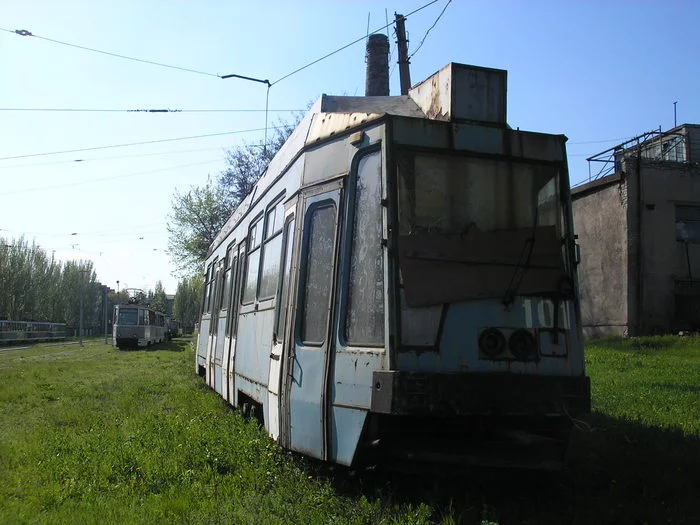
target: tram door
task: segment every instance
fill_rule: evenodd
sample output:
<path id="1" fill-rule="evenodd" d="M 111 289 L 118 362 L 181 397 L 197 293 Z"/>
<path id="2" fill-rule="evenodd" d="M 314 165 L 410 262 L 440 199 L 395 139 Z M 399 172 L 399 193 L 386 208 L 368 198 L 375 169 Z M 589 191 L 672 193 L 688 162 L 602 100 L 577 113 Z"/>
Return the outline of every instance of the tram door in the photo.
<path id="1" fill-rule="evenodd" d="M 236 280 L 237 257 L 235 241 L 232 241 L 227 248 L 221 298 L 221 311 L 218 330 L 218 345 L 222 346 L 222 362 L 221 366 L 222 372 L 222 389 L 220 393 L 224 399 L 229 400 L 229 355 L 232 344 L 230 327 L 232 319 L 235 314 L 235 307 L 237 304 L 233 299 L 232 289 L 234 289 Z"/>
<path id="2" fill-rule="evenodd" d="M 277 298 L 274 334 L 270 356 L 270 361 L 268 379 L 268 414 L 265 419 L 268 424 L 268 430 L 273 439 L 278 439 L 280 435 L 280 410 L 281 402 L 280 389 L 286 385 L 281 379 L 283 375 L 283 355 L 289 355 L 290 339 L 287 319 L 291 319 L 289 299 L 292 276 L 291 271 L 294 242 L 296 200 L 287 204 L 283 223 L 281 281 Z"/>
<path id="3" fill-rule="evenodd" d="M 222 351 L 223 347 L 221 343 L 218 344 L 218 332 L 221 302 L 221 281 L 223 274 L 225 260 L 222 259 L 215 263 L 215 271 L 213 283 L 212 298 L 213 309 L 211 313 L 210 328 L 209 346 L 211 354 L 214 358 L 209 362 L 212 369 L 210 372 L 210 386 L 221 394 L 221 379 Z"/>
<path id="4" fill-rule="evenodd" d="M 228 344 L 225 359 L 227 371 L 225 375 L 227 383 L 227 394 L 226 398 L 230 405 L 236 406 L 237 402 L 235 387 L 235 362 L 236 340 L 242 276 L 241 265 L 245 251 L 245 240 L 237 246 L 236 251 L 231 264 L 231 294 L 229 312 L 227 323 Z"/>
<path id="5" fill-rule="evenodd" d="M 329 386 L 330 355 L 333 345 L 330 327 L 332 319 L 333 290 L 338 239 L 338 225 L 340 194 L 340 184 L 336 183 L 332 189 L 326 186 L 325 191 L 305 197 L 303 208 L 303 222 L 301 252 L 299 261 L 300 275 L 298 285 L 294 336 L 288 364 L 289 414 L 289 436 L 292 448 L 318 458 L 325 459 L 327 454 L 327 409 Z"/>

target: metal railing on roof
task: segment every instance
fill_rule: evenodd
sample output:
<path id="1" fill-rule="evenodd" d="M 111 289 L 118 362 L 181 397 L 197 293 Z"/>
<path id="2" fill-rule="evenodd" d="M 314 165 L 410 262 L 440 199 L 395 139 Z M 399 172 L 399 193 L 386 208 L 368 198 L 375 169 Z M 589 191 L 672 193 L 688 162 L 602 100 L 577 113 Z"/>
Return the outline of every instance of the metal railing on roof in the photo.
<path id="1" fill-rule="evenodd" d="M 590 157 L 587 158 L 589 170 L 589 176 L 587 181 L 583 181 L 575 186 L 600 179 L 617 171 L 617 162 L 620 155 L 628 155 L 634 151 L 638 151 L 642 159 L 671 162 L 686 162 L 687 158 L 686 135 L 678 132 L 661 132 L 660 127 L 658 130 L 648 131 Z"/>

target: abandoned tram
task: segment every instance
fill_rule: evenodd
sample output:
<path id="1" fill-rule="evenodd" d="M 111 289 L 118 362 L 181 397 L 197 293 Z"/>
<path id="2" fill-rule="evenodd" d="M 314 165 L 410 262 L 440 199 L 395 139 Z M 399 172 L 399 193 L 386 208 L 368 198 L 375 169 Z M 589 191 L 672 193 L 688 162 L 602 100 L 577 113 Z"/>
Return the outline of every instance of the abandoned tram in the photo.
<path id="1" fill-rule="evenodd" d="M 204 300 L 196 357 L 196 370 L 221 397 L 258 419 L 280 445 L 329 462 L 352 465 L 383 460 L 546 468 L 561 466 L 574 417 L 590 410 L 590 387 L 584 370 L 576 271 L 576 257 L 564 136 L 513 130 L 506 124 L 506 71 L 451 63 L 401 96 L 338 97 L 322 95 L 270 163 L 267 170 L 218 235 L 207 258 Z"/>

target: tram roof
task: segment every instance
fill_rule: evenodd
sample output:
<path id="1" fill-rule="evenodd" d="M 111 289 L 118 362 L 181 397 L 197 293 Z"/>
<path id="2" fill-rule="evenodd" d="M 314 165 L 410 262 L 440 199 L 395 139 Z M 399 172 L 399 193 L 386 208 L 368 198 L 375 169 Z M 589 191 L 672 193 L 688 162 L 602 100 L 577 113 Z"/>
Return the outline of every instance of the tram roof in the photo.
<path id="1" fill-rule="evenodd" d="M 278 176 L 287 169 L 302 150 L 326 138 L 346 132 L 356 127 L 389 115 L 451 122 L 465 120 L 506 127 L 506 93 L 507 71 L 455 63 L 449 63 L 431 76 L 411 88 L 408 95 L 394 96 L 335 96 L 323 94 L 318 98 L 274 157 L 250 193 L 236 209 L 210 246 L 210 254 L 222 243 L 235 226 Z"/>

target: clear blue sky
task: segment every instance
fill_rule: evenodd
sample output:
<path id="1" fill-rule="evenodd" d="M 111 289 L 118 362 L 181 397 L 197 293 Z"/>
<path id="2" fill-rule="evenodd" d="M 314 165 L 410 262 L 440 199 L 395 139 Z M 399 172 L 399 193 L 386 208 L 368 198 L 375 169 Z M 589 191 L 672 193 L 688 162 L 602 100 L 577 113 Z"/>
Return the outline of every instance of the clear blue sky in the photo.
<path id="1" fill-rule="evenodd" d="M 0 31 L 0 236 L 13 238 L 23 234 L 60 259 L 92 259 L 100 281 L 110 286 L 153 288 L 162 279 L 168 293 L 174 293 L 177 281 L 167 254 L 166 223 L 174 190 L 185 192 L 193 185 L 201 185 L 225 167 L 224 149 L 241 143 L 262 141 L 264 124 L 263 112 L 195 112 L 167 113 L 6 111 L 10 109 L 264 109 L 265 85 L 143 64 L 53 43 L 42 39 Z M 673 101 L 677 101 L 678 123 L 700 123 L 700 72 L 698 68 L 700 1 L 489 1 L 453 0 L 411 61 L 412 82 L 417 83 L 451 61 L 508 69 L 508 121 L 511 126 L 527 130 L 566 134 L 569 138 L 569 164 L 573 183 L 589 176 L 585 158 L 642 132 L 673 127 Z M 290 1 L 62 0 L 5 0 L 0 11 L 0 29 L 27 30 L 40 37 L 219 75 L 235 73 L 274 81 L 366 34 L 381 26 L 397 12 L 407 14 L 430 0 L 394 2 L 360 1 Z M 360 95 L 364 92 L 364 42 L 358 43 L 274 85 L 270 91 L 271 110 L 300 110 L 322 93 Z M 440 0 L 408 18 L 409 52 L 413 53 L 448 1 Z M 213 137 L 50 155 L 44 153 L 228 132 L 241 132 Z M 398 68 L 392 68 L 391 92 L 398 95 Z M 289 112 L 273 112 L 270 119 L 289 118 Z M 397 61 L 393 31 L 391 63 Z"/>

